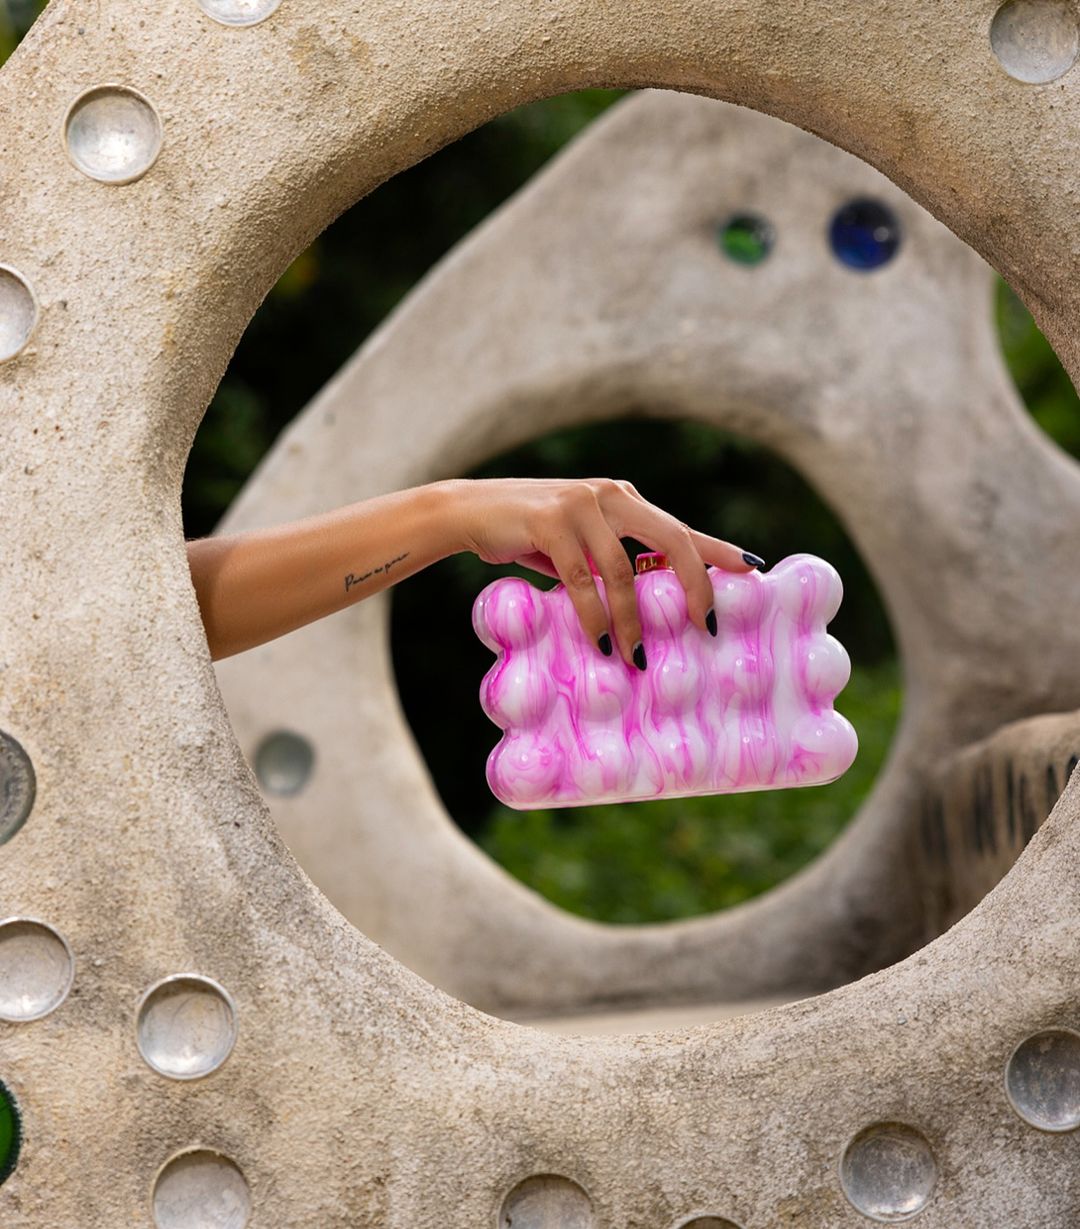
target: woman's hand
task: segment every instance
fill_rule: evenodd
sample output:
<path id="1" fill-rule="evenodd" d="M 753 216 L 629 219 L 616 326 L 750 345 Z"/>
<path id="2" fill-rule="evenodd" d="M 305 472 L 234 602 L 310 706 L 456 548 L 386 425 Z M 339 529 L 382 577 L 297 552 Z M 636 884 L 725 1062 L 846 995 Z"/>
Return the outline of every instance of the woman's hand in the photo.
<path id="1" fill-rule="evenodd" d="M 646 668 L 634 583 L 634 569 L 620 540 L 629 536 L 666 555 L 685 589 L 690 617 L 696 626 L 716 635 L 712 588 L 704 564 L 740 573 L 765 566 L 762 560 L 727 542 L 699 533 L 644 499 L 629 482 L 606 479 L 564 480 L 533 479 L 449 480 L 447 515 L 453 520 L 456 549 L 472 551 L 488 563 L 518 563 L 562 580 L 586 631 L 603 652 L 610 655 L 612 630 L 624 661 Z M 611 625 L 597 589 L 590 560 L 603 580 L 611 616 Z"/>

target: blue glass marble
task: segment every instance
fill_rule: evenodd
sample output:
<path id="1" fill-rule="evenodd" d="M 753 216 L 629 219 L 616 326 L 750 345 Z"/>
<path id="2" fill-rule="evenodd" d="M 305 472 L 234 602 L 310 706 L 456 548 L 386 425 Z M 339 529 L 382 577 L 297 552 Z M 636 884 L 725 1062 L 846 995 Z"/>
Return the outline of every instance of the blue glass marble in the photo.
<path id="1" fill-rule="evenodd" d="M 870 270 L 886 264 L 895 256 L 900 244 L 900 224 L 894 212 L 883 204 L 870 198 L 856 198 L 843 205 L 835 214 L 829 227 L 829 238 L 834 254 L 844 265 L 861 270 Z"/>

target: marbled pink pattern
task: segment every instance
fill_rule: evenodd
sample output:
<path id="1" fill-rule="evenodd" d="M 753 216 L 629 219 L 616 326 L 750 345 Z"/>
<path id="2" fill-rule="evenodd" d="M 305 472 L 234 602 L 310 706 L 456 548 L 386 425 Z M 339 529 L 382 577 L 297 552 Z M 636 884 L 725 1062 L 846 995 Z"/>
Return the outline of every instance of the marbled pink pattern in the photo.
<path id="1" fill-rule="evenodd" d="M 516 577 L 494 581 L 479 594 L 472 610 L 475 633 L 499 657 L 482 682 L 480 696 L 485 712 L 505 733 L 487 760 L 487 780 L 497 798 L 517 809 L 616 802 L 818 784 L 836 779 L 853 763 L 858 741 L 852 725 L 831 706 L 849 678 L 850 660 L 842 645 L 824 629 L 839 607 L 843 585 L 834 567 L 815 556 L 797 553 L 766 572 L 732 573 L 710 567 L 718 625 L 716 639 L 689 622 L 684 591 L 673 569 L 661 568 L 635 576 L 648 667 L 645 673 L 625 664 L 617 652 L 606 658 L 586 636 L 564 586 L 543 591 Z M 602 578 L 596 585 L 606 605 Z"/>

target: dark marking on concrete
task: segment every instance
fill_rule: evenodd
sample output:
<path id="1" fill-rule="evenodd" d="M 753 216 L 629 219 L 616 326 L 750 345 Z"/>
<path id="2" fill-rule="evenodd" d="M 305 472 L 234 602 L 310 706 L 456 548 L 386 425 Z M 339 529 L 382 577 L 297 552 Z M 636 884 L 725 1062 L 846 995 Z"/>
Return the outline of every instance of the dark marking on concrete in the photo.
<path id="1" fill-rule="evenodd" d="M 996 853 L 997 847 L 994 809 L 992 769 L 989 763 L 984 762 L 977 767 L 974 774 L 972 797 L 972 815 L 974 830 L 974 842 L 976 850 L 980 854 L 986 851 Z"/>
<path id="2" fill-rule="evenodd" d="M 1039 824 L 1039 818 L 1032 798 L 1027 775 L 1022 773 L 1020 777 L 1018 794 L 1021 838 L 1023 845 L 1027 844 L 1036 832 Z"/>
<path id="3" fill-rule="evenodd" d="M 1048 763 L 1046 769 L 1045 781 L 1046 801 L 1045 809 L 1047 816 L 1055 805 L 1060 795 L 1061 790 L 1058 784 L 1056 767 L 1052 763 Z"/>
<path id="4" fill-rule="evenodd" d="M 928 789 L 923 793 L 920 811 L 920 829 L 923 851 L 928 861 L 945 864 L 948 860 L 948 846 L 944 815 L 944 805 L 942 797 L 936 790 Z"/>

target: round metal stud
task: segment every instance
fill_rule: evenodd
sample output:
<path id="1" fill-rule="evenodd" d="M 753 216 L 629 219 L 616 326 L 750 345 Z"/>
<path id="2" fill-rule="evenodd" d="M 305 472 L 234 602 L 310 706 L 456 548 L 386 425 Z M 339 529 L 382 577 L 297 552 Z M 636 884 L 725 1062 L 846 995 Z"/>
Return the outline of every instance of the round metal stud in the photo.
<path id="1" fill-rule="evenodd" d="M 990 27 L 990 41 L 993 52 L 1007 74 L 1020 82 L 1032 84 L 1050 83 L 1065 74 L 1074 64 L 1080 51 L 1080 20 L 1074 0 L 1009 0 L 997 10 Z"/>
<path id="2" fill-rule="evenodd" d="M 912 1218 L 927 1206 L 937 1179 L 937 1166 L 929 1144 L 920 1132 L 905 1124 L 896 1122 L 883 1122 L 870 1125 L 855 1135 L 844 1151 L 840 1164 L 840 1179 L 845 1194 L 853 1206 L 869 1219 L 884 1223 L 900 1222 Z"/>
<path id="3" fill-rule="evenodd" d="M 69 992 L 74 978 L 74 959 L 65 939 L 53 928 L 33 918 L 13 917 L 0 921 L 0 1020 L 22 1023 L 37 1020 L 49 1014 L 62 1004 Z"/>
<path id="4" fill-rule="evenodd" d="M 198 0 L 199 6 L 205 14 L 220 24 L 238 27 L 255 25 L 265 20 L 279 8 L 280 0 Z"/>
<path id="5" fill-rule="evenodd" d="M 310 742 L 301 735 L 285 730 L 280 730 L 267 735 L 260 743 L 255 754 L 255 774 L 262 788 L 268 793 L 283 796 L 296 794 L 305 786 L 312 772 L 314 761 L 314 750 Z"/>
<path id="6" fill-rule="evenodd" d="M 178 1080 L 193 1080 L 209 1075 L 223 1064 L 233 1049 L 237 1035 L 236 1009 L 232 998 L 219 983 L 207 977 L 193 974 L 178 974 L 163 979 L 147 990 L 138 1004 L 136 1022 L 137 1043 L 140 1053 L 149 1066 L 161 1075 Z"/>
<path id="7" fill-rule="evenodd" d="M 590 1229 L 593 1224 L 591 1201 L 585 1191 L 575 1183 L 561 1176 L 545 1174 L 529 1177 L 512 1189 L 504 1201 L 498 1223 L 500 1229 Z"/>
<path id="8" fill-rule="evenodd" d="M 21 744 L 8 734 L 0 732 L 0 846 L 10 840 L 25 823 L 32 809 L 36 793 L 36 779 L 31 760 Z"/>
<path id="9" fill-rule="evenodd" d="M 1030 1125 L 1047 1132 L 1068 1132 L 1080 1127 L 1080 1034 L 1070 1029 L 1057 1028 L 1039 1031 L 1018 1043 L 1005 1066 L 1005 1089 L 1009 1102 L 1020 1117 Z"/>
<path id="10" fill-rule="evenodd" d="M 251 1216 L 251 1198 L 249 1186 L 238 1166 L 226 1156 L 210 1149 L 194 1148 L 175 1155 L 163 1166 L 155 1181 L 152 1198 L 154 1223 L 157 1229 L 245 1229 Z"/>
<path id="11" fill-rule="evenodd" d="M 74 100 L 68 110 L 63 126 L 65 148 L 72 164 L 90 178 L 110 185 L 122 185 L 138 179 L 147 172 L 157 159 L 162 143 L 162 125 L 156 109 L 146 97 L 133 88 L 117 84 L 104 84 L 87 90 Z"/>
<path id="12" fill-rule="evenodd" d="M 30 286 L 20 273 L 10 266 L 0 264 L 0 362 L 15 358 L 25 347 L 38 320 L 38 305 Z"/>

